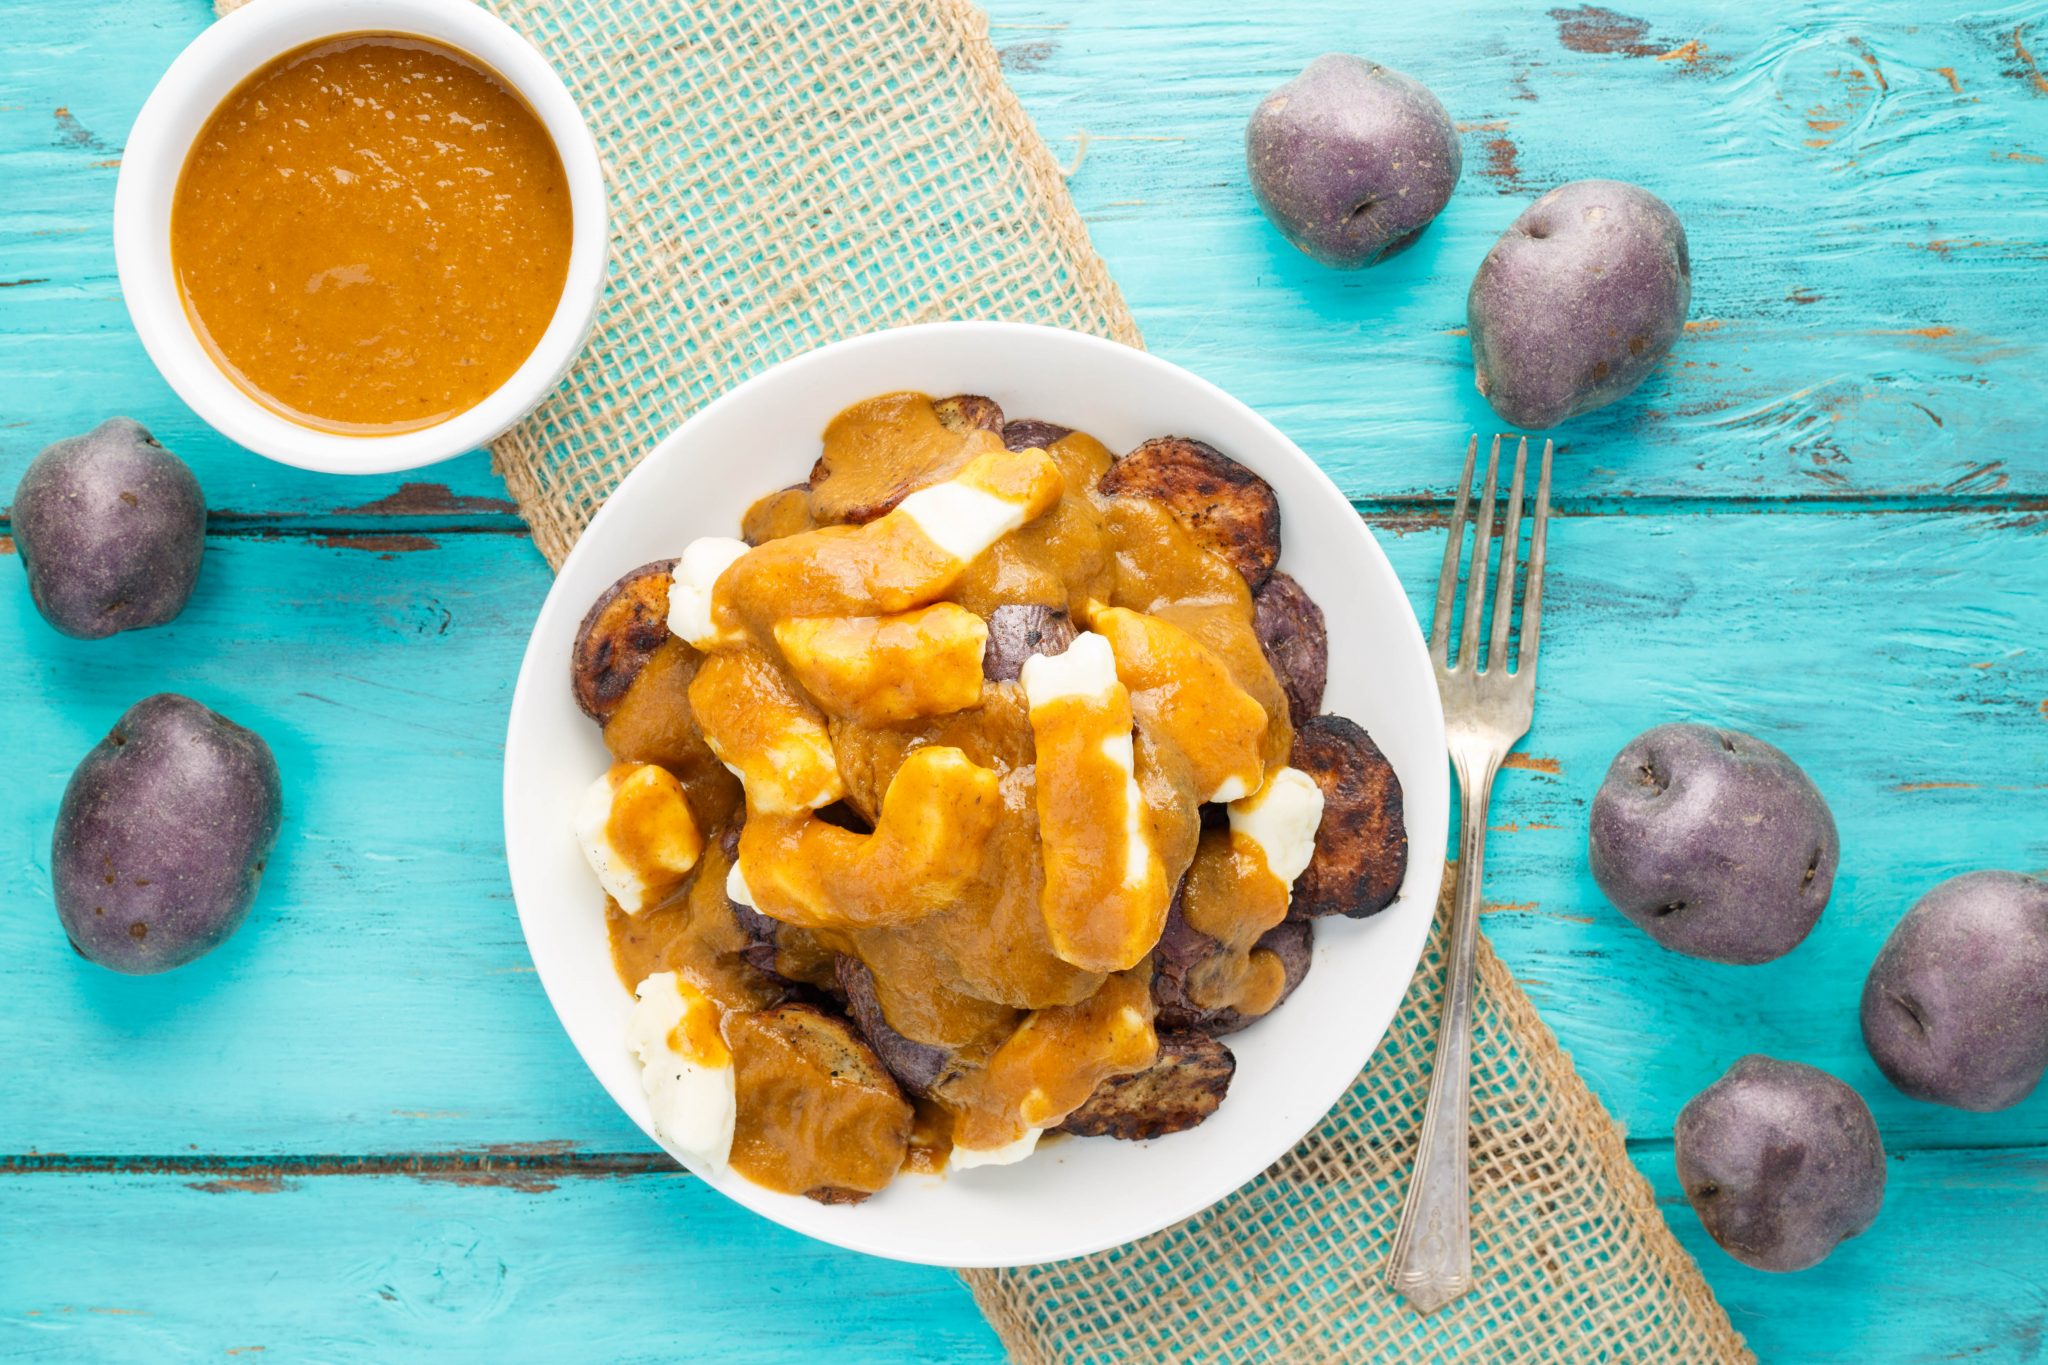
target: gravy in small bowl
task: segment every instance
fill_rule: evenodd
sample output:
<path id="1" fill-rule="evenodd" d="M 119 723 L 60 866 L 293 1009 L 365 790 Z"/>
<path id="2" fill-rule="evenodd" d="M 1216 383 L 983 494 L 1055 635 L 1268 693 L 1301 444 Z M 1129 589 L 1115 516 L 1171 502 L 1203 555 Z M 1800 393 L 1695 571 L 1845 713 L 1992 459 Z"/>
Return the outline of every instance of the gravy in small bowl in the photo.
<path id="1" fill-rule="evenodd" d="M 357 34 L 304 47 L 278 57 L 235 90 L 216 110 L 187 155 L 171 212 L 171 248 L 179 289 L 194 328 L 216 363 L 249 394 L 293 421 L 327 431 L 363 434 L 414 431 L 469 409 L 505 382 L 533 350 L 557 308 L 567 272 L 573 216 L 562 160 L 540 119 L 494 71 L 451 47 L 399 34 Z"/>

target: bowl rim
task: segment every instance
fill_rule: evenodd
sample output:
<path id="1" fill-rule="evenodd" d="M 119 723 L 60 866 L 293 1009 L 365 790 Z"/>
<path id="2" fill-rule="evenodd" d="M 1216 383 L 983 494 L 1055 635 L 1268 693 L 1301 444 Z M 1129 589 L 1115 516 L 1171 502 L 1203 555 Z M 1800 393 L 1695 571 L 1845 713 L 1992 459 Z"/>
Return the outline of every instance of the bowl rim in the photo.
<path id="1" fill-rule="evenodd" d="M 1275 450 L 1288 452 L 1318 496 L 1336 500 L 1359 529 L 1358 555 L 1382 592 L 1392 592 L 1405 608 L 1408 598 L 1382 547 L 1326 472 L 1267 419 L 1213 383 L 1148 352 L 1068 329 L 1012 322 L 958 321 L 907 325 L 843 339 L 783 360 L 726 391 L 653 446 L 606 499 L 562 564 L 525 649 L 508 714 L 503 792 L 508 871 L 520 924 L 550 1006 L 601 1086 L 652 1142 L 723 1195 L 793 1231 L 840 1247 L 893 1260 L 960 1269 L 1010 1267 L 1061 1261 L 1122 1246 L 1201 1213 L 1243 1188 L 1324 1120 L 1377 1051 L 1401 1005 L 1433 920 L 1449 823 L 1448 756 L 1440 702 L 1417 618 L 1407 610 L 1401 650 L 1423 673 L 1417 692 L 1430 724 L 1421 739 L 1434 773 L 1402 772 L 1410 870 L 1400 898 L 1384 914 L 1396 932 L 1386 951 L 1400 966 L 1401 988 L 1389 992 L 1368 1027 L 1343 1047 L 1358 1063 L 1304 1101 L 1299 1129 L 1257 1148 L 1257 1165 L 1232 1158 L 1245 1173 L 1226 1188 L 1181 1203 L 1172 1214 L 1083 1236 L 1051 1253 L 1022 1256 L 937 1256 L 870 1231 L 854 1219 L 820 1228 L 783 1216 L 782 1206 L 808 1202 L 752 1185 L 736 1174 L 725 1180 L 703 1171 L 695 1161 L 671 1150 L 586 1056 L 563 997 L 573 986 L 564 969 L 553 973 L 535 948 L 535 927 L 545 908 L 520 892 L 520 867 L 528 856 L 515 831 L 517 808 L 531 796 L 515 785 L 515 756 L 546 689 L 562 687 L 561 659 L 542 657 L 542 637 L 558 613 L 581 620 L 583 604 L 556 598 L 586 560 L 602 556 L 608 525 L 685 441 L 692 426 L 748 401 L 760 389 L 788 383 L 855 352 L 913 334 L 937 337 L 1055 335 L 1065 344 L 1110 363 L 1154 368 L 1205 391 L 1208 398 L 1259 429 Z"/>
<path id="2" fill-rule="evenodd" d="M 601 160 L 587 122 L 559 74 L 530 42 L 499 18 L 468 0 L 253 0 L 207 27 L 172 61 L 142 106 L 128 137 L 116 186 L 113 233 L 118 279 L 132 323 L 150 358 L 171 388 L 202 420 L 228 439 L 271 460 L 316 472 L 383 475 L 447 460 L 488 443 L 534 409 L 559 383 L 582 350 L 594 323 L 608 260 L 608 205 Z M 184 308 L 170 260 L 168 216 L 191 144 L 221 101 L 268 62 L 299 47 L 353 35 L 386 33 L 415 37 L 457 49 L 493 71 L 525 101 L 546 128 L 561 158 L 570 193 L 572 228 L 568 267 L 557 306 L 535 348 L 504 383 L 471 407 L 429 427 L 388 435 L 348 435 L 300 425 L 254 399 L 223 372 L 201 344 Z"/>

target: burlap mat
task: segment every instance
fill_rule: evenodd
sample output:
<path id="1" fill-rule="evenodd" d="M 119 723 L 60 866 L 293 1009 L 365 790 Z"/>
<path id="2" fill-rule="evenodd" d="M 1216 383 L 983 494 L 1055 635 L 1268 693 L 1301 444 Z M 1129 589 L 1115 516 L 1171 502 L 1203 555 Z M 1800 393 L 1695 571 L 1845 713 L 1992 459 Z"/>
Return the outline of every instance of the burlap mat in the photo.
<path id="1" fill-rule="evenodd" d="M 982 15 L 959 0 L 490 0 L 560 71 L 591 122 L 606 168 L 613 210 L 611 271 L 589 348 L 557 392 L 492 450 L 542 553 L 557 566 L 596 508 L 634 462 L 699 406 L 768 365 L 838 337 L 927 319 L 1000 318 L 1064 325 L 1137 345 L 1137 328 L 1086 235 L 1056 164 L 1002 79 Z M 1053 1266 L 965 1277 L 1018 1362 L 1323 1361 L 1382 1359 L 1512 1361 L 1718 1361 L 1750 1358 L 1627 1158 L 1620 1133 L 1482 940 L 1473 1085 L 1476 1291 L 1423 1319 L 1379 1285 L 1430 1065 L 1442 969 L 1441 925 L 1377 1058 L 1313 1136 L 1254 1183 L 1207 1214 L 1128 1248 Z"/>

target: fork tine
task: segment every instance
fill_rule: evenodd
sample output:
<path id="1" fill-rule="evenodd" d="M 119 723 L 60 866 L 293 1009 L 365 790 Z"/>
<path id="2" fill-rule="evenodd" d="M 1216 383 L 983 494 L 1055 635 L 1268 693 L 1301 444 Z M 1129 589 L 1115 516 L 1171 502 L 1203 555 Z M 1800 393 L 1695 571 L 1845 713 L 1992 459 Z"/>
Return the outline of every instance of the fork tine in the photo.
<path id="1" fill-rule="evenodd" d="M 1499 565 L 1486 667 L 1506 672 L 1508 643 L 1513 617 L 1516 574 L 1520 548 L 1519 539 L 1528 438 L 1522 437 L 1516 450 L 1511 486 L 1504 517 Z"/>
<path id="2" fill-rule="evenodd" d="M 1446 666 L 1450 624 L 1458 583 L 1458 570 L 1462 551 L 1463 533 L 1468 513 L 1478 440 L 1476 433 L 1471 439 L 1451 520 L 1445 558 L 1440 574 L 1439 587 L 1429 644 L 1430 657 L 1438 667 Z"/>
<path id="3" fill-rule="evenodd" d="M 1497 434 L 1492 441 L 1487 474 L 1466 589 L 1457 667 L 1475 673 L 1479 671 L 1477 652 L 1480 630 L 1485 613 L 1487 573 L 1497 491 L 1497 479 L 1501 439 Z"/>
<path id="4" fill-rule="evenodd" d="M 1541 608 L 1551 482 L 1553 442 L 1545 440 L 1532 524 L 1531 547 L 1526 582 L 1521 643 L 1515 674 L 1532 673 L 1536 664 L 1540 633 Z"/>

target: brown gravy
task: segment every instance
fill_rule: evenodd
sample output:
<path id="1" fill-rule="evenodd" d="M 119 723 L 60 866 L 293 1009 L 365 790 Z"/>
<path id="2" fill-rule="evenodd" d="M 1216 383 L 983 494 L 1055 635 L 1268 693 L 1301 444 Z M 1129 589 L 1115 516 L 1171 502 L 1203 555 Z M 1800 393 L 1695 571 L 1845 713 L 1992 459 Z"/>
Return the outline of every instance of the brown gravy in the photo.
<path id="1" fill-rule="evenodd" d="M 686 892 L 640 916 L 610 915 L 615 962 L 628 989 L 654 971 L 681 970 L 698 979 L 727 1012 L 727 1036 L 750 1061 L 737 1078 L 748 1173 L 783 1190 L 832 1183 L 849 1159 L 844 1143 L 887 1139 L 889 1160 L 926 1171 L 942 1165 L 948 1144 L 994 1149 L 1070 1112 L 1104 1080 L 1141 1070 L 1153 1060 L 1151 965 L 1085 970 L 1056 951 L 1041 904 L 1047 877 L 1031 711 L 1019 682 L 985 682 L 978 703 L 915 719 L 879 719 L 875 705 L 809 694 L 777 647 L 777 626 L 794 619 L 879 614 L 868 600 L 914 579 L 929 545 L 894 556 L 904 537 L 884 521 L 814 528 L 822 512 L 801 489 L 769 493 L 745 518 L 751 540 L 767 544 L 718 581 L 730 641 L 706 658 L 745 661 L 745 667 L 694 667 L 695 651 L 671 640 L 671 656 L 636 679 L 605 735 L 616 754 L 674 763 L 700 818 L 731 809 L 730 775 L 704 756 L 782 743 L 799 709 L 828 734 L 845 807 L 874 836 L 830 826 L 809 812 L 748 812 L 738 848 L 758 903 L 770 876 L 816 897 L 799 919 L 778 913 L 777 970 L 833 992 L 832 954 L 856 955 L 869 969 L 883 1014 L 900 1035 L 951 1050 L 955 1066 L 908 1124 L 864 1095 L 840 1103 L 829 1089 L 803 1091 L 801 1120 L 763 1117 L 798 1101 L 802 1076 L 748 1043 L 744 1019 L 788 988 L 736 959 L 746 941 L 724 892 L 731 861 L 707 822 L 707 852 Z M 1074 432 L 1035 458 L 1059 471 L 1057 501 L 968 564 L 939 598 L 981 618 L 1017 602 L 1059 608 L 1110 631 L 1138 627 L 1105 611 L 1120 607 L 1172 625 L 1156 649 L 1117 650 L 1136 720 L 1135 781 L 1167 887 L 1181 884 L 1190 921 L 1230 949 L 1203 967 L 1202 1001 L 1262 1014 L 1279 996 L 1278 960 L 1251 945 L 1287 911 L 1286 890 L 1221 829 L 1202 834 L 1199 809 L 1248 748 L 1269 773 L 1285 764 L 1293 740 L 1284 696 L 1253 631 L 1251 596 L 1241 576 L 1151 503 L 1102 495 L 1096 487 L 1112 456 L 1097 440 Z M 906 467 L 923 483 L 949 476 L 989 449 L 986 432 L 941 438 L 924 395 L 893 394 L 856 405 L 832 424 L 821 464 L 870 499 Z M 934 749 L 953 752 L 988 777 L 947 789 L 895 829 L 893 814 L 931 781 Z M 1062 858 L 1107 864 L 1124 856 L 1113 830 L 1085 821 L 1061 823 Z M 1022 457 L 999 474 L 1003 488 L 1023 490 L 1044 472 Z"/>
<path id="2" fill-rule="evenodd" d="M 568 268 L 572 215 L 567 181 L 557 149 L 537 115 L 494 73 L 463 53 L 417 38 L 365 33 L 303 47 L 273 61 L 223 100 L 189 151 L 175 193 L 170 229 L 173 265 L 190 319 L 216 364 L 254 398 L 301 425 L 348 434 L 387 434 L 430 426 L 470 408 L 504 383 L 533 350 L 556 311 Z"/>

